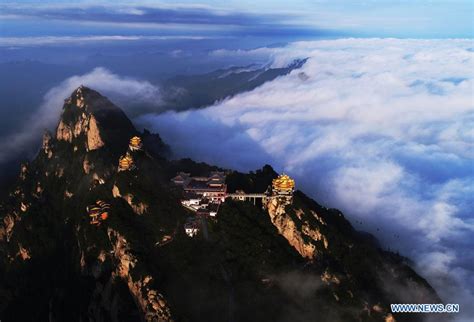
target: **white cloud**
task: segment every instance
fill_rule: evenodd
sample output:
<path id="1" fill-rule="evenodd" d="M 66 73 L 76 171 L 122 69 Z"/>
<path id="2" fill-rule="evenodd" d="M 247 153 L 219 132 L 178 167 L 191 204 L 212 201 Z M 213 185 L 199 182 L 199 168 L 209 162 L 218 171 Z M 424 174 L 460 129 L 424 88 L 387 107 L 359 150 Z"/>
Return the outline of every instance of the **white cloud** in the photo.
<path id="1" fill-rule="evenodd" d="M 464 275 L 474 274 L 473 264 L 465 261 L 462 254 L 474 244 L 474 224 L 472 214 L 474 183 L 474 131 L 474 57 L 472 40 L 339 39 L 335 40 L 293 43 L 283 48 L 265 48 L 249 51 L 215 51 L 212 55 L 260 56 L 273 59 L 275 67 L 286 64 L 296 58 L 310 58 L 303 67 L 247 93 L 241 94 L 203 110 L 183 113 L 171 113 L 141 118 L 141 122 L 153 127 L 174 146 L 177 154 L 242 170 L 254 169 L 267 162 L 295 176 L 299 187 L 320 201 L 344 210 L 349 217 L 365 223 L 358 228 L 371 230 L 387 245 L 415 259 L 422 266 L 433 258 L 442 259 L 439 254 L 448 254 L 445 260 L 438 260 L 437 268 L 455 279 L 450 273 L 463 267 Z M 464 292 L 473 299 L 474 282 L 471 277 Z"/>
<path id="2" fill-rule="evenodd" d="M 0 47 L 23 46 L 33 46 L 74 44 L 85 44 L 90 43 L 132 41 L 145 41 L 168 40 L 198 40 L 207 39 L 210 37 L 196 36 L 176 36 L 172 35 L 164 36 L 136 36 L 114 35 L 97 35 L 93 36 L 46 36 L 24 37 L 0 37 Z"/>
<path id="3" fill-rule="evenodd" d="M 161 101 L 161 97 L 159 89 L 150 83 L 130 78 L 121 77 L 103 68 L 96 68 L 85 75 L 72 76 L 47 92 L 44 97 L 43 102 L 39 108 L 25 123 L 25 125 L 12 135 L 3 138 L 0 142 L 0 163 L 6 161 L 10 158 L 16 156 L 15 151 L 23 151 L 40 137 L 44 129 L 51 129 L 57 124 L 63 104 L 63 100 L 69 96 L 78 86 L 83 85 L 92 88 L 107 96 L 120 105 L 126 106 L 139 105 L 141 104 L 158 106 Z"/>

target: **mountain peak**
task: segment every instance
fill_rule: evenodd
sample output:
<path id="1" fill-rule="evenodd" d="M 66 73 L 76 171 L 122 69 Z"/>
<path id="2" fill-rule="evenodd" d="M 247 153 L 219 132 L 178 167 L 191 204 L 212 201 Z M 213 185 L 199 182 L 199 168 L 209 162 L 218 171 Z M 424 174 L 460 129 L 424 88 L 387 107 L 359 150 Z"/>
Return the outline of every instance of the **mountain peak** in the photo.
<path id="1" fill-rule="evenodd" d="M 66 105 L 67 104 L 72 104 L 77 107 L 82 108 L 86 107 L 85 96 L 90 96 L 89 93 L 94 92 L 100 95 L 100 94 L 88 88 L 81 84 L 81 85 L 72 92 L 70 97 L 65 100 Z"/>
<path id="2" fill-rule="evenodd" d="M 98 92 L 82 85 L 71 93 L 70 97 L 65 100 L 62 114 L 56 132 L 56 139 L 74 144 L 77 147 L 83 146 L 88 151 L 96 150 L 106 145 L 115 146 L 121 142 L 126 142 L 126 140 L 137 132 L 133 125 L 122 110 L 105 97 Z"/>
<path id="3" fill-rule="evenodd" d="M 98 92 L 90 88 L 83 85 L 81 85 L 75 89 L 68 98 L 65 99 L 65 106 L 76 107 L 81 108 L 79 109 L 90 107 L 98 100 L 107 99 L 107 98 L 103 96 Z M 114 106 L 116 109 L 120 109 L 118 107 Z"/>

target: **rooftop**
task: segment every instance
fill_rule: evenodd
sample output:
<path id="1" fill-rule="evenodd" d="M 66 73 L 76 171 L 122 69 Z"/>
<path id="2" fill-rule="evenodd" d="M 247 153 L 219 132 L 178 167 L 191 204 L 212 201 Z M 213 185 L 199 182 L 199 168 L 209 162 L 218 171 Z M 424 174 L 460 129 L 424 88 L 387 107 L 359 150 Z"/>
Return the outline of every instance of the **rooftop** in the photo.
<path id="1" fill-rule="evenodd" d="M 186 185 L 185 190 L 200 191 L 218 192 L 225 191 L 226 187 L 224 184 L 217 186 L 209 186 L 208 182 L 206 181 L 202 181 L 193 179 Z"/>

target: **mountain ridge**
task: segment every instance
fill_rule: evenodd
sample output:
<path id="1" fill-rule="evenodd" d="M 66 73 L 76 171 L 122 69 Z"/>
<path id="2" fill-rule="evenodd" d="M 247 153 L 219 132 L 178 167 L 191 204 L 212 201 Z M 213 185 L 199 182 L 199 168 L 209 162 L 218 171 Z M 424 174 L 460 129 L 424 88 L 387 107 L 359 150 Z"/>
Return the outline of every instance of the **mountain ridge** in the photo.
<path id="1" fill-rule="evenodd" d="M 137 131 L 125 114 L 109 100 L 87 87 L 79 87 L 66 99 L 55 136 L 45 132 L 41 150 L 35 159 L 21 167 L 20 175 L 7 200 L 0 204 L 0 316 L 1 320 L 72 321 L 199 321 L 259 321 L 266 320 L 289 321 L 421 321 L 425 317 L 418 315 L 391 315 L 389 303 L 439 303 L 440 299 L 426 281 L 410 268 L 403 257 L 382 250 L 368 238 L 355 230 L 340 211 L 323 207 L 299 191 L 295 191 L 293 204 L 289 205 L 272 200 L 265 210 L 250 203 L 228 200 L 222 204 L 216 220 L 209 220 L 209 238 L 187 238 L 182 225 L 191 214 L 179 203 L 182 192 L 169 181 L 176 172 L 185 171 L 200 175 L 218 168 L 188 160 L 167 160 L 169 148 L 157 134 Z M 228 170 L 226 182 L 231 190 L 262 191 L 278 174 L 268 165 L 259 170 L 246 174 Z M 109 217 L 98 226 L 90 224 L 87 206 L 104 200 L 110 207 Z M 127 154 L 132 158 L 134 167 L 120 172 L 118 160 Z M 144 148 L 130 151 L 129 138 L 139 135 Z"/>

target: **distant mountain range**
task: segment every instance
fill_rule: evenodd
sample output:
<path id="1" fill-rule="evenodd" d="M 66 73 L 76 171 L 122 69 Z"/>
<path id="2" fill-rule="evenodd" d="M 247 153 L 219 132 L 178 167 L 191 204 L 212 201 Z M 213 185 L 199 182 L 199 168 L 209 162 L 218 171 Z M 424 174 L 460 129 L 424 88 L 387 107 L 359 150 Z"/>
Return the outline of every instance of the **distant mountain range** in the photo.
<path id="1" fill-rule="evenodd" d="M 274 201 L 264 209 L 249 202 L 227 200 L 221 205 L 216 219 L 207 219 L 208 236 L 187 237 L 182 226 L 193 213 L 180 205 L 182 191 L 169 181 L 180 170 L 199 177 L 217 169 L 227 173 L 226 182 L 230 191 L 262 192 L 278 174 L 268 165 L 257 171 L 246 174 L 188 160 L 169 161 L 167 157 L 172 147 L 163 142 L 158 134 L 137 131 L 123 111 L 97 92 L 81 86 L 67 98 L 55 133 L 45 133 L 40 151 L 33 160 L 22 165 L 17 179 L 0 205 L 0 321 L 329 321 L 422 321 L 427 315 L 391 315 L 389 303 L 439 303 L 440 299 L 427 282 L 411 268 L 406 258 L 381 249 L 372 236 L 355 230 L 340 211 L 323 207 L 300 191 L 294 193 L 292 204 L 287 205 Z M 257 70 L 233 72 L 220 78 L 225 72 L 216 72 L 210 76 L 215 82 L 232 76 L 251 82 L 273 77 L 276 72 Z M 107 205 L 107 215 L 100 225 L 91 224 L 91 205 Z M 118 160 L 128 152 L 134 167 L 118 172 Z M 139 135 L 144 145 L 139 151 L 129 151 L 129 138 Z M 195 80 L 188 80 L 185 86 L 194 86 Z"/>
<path id="2" fill-rule="evenodd" d="M 297 59 L 287 66 L 280 68 L 273 68 L 266 66 L 251 65 L 243 67 L 236 67 L 218 70 L 209 73 L 196 75 L 177 76 L 170 79 L 163 83 L 163 89 L 165 104 L 165 109 L 182 110 L 193 108 L 198 108 L 211 105 L 216 102 L 243 92 L 250 91 L 259 86 L 280 76 L 286 75 L 292 71 L 301 68 L 308 59 Z"/>

